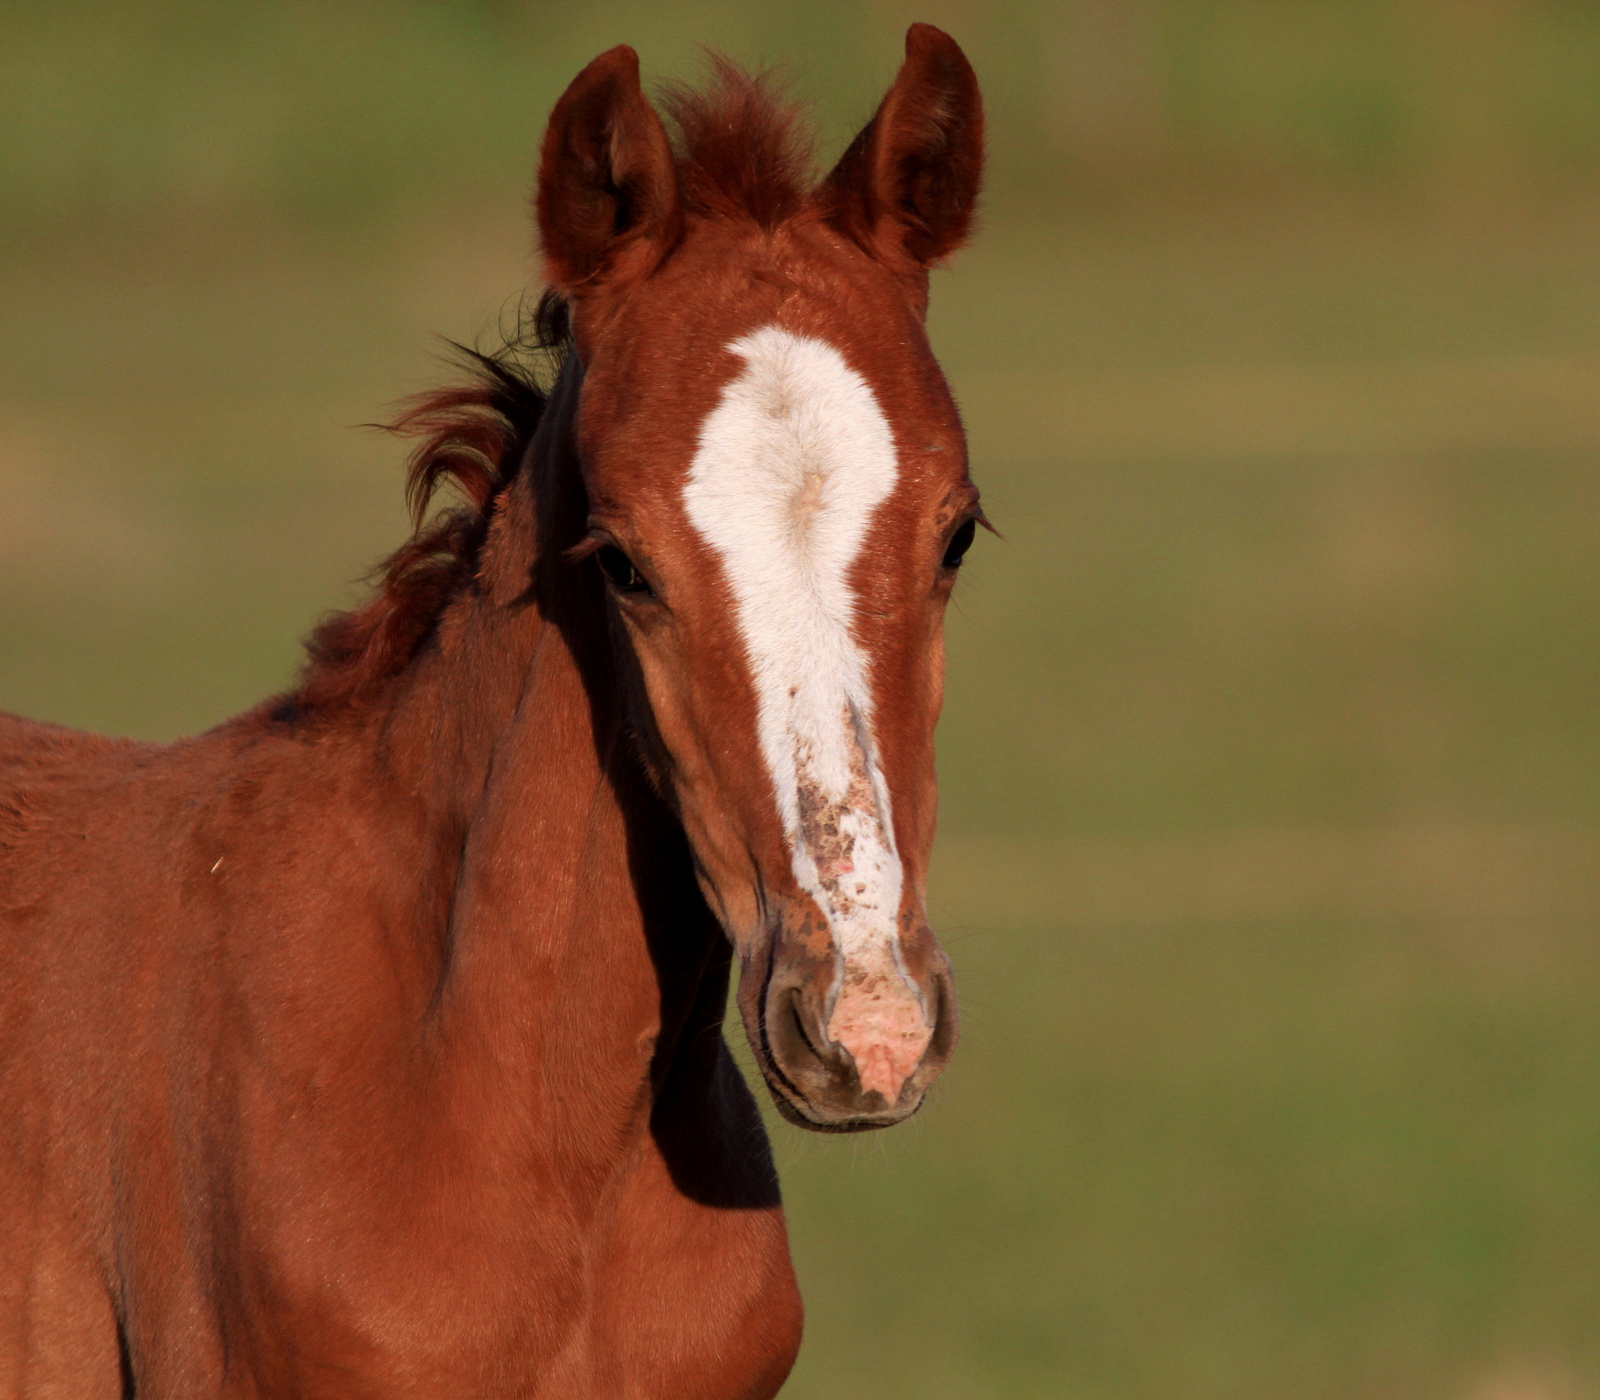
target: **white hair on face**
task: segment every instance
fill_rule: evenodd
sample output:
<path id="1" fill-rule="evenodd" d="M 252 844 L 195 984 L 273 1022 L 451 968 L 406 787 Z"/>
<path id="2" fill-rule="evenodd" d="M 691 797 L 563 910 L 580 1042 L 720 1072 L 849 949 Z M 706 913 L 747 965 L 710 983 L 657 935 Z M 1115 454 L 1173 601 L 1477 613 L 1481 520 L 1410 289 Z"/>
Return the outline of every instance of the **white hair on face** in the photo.
<path id="1" fill-rule="evenodd" d="M 796 879 L 829 918 L 836 945 L 847 958 L 882 939 L 895 943 L 903 873 L 894 842 L 887 790 L 876 759 L 867 664 L 850 631 L 857 602 L 848 580 L 875 508 L 891 493 L 899 472 L 891 429 L 871 389 L 832 345 L 768 326 L 727 347 L 746 363 L 703 423 L 683 495 L 694 528 L 718 553 L 732 589 L 757 694 L 760 748 L 772 779 Z"/>

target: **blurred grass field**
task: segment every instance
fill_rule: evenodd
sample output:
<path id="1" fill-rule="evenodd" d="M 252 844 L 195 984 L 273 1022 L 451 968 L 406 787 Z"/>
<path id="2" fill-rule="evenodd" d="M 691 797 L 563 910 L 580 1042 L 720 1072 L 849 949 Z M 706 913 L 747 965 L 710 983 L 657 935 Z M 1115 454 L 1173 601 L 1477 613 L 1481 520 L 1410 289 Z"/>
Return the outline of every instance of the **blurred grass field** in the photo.
<path id="1" fill-rule="evenodd" d="M 657 74 L 687 75 L 700 39 L 747 58 L 793 56 L 832 151 L 888 81 L 906 19 L 934 19 L 969 44 L 992 99 L 997 169 L 984 236 L 935 286 L 934 337 L 965 411 L 988 511 L 1007 539 L 979 542 L 950 620 L 950 692 L 941 736 L 942 830 L 932 900 L 964 994 L 964 1044 L 933 1105 L 903 1130 L 830 1141 L 775 1127 L 810 1325 L 790 1397 L 1141 1400 L 1572 1400 L 1600 1394 L 1600 7 L 1575 3 L 1147 3 L 753 6 L 600 4 L 580 12 L 485 1 L 474 5 L 7 6 L 0 33 L 0 708 L 158 739 L 207 726 L 286 682 L 300 636 L 403 531 L 398 446 L 359 426 L 437 376 L 435 333 L 471 340 L 494 326 L 530 275 L 525 185 L 545 111 L 587 56 L 626 39 Z"/>

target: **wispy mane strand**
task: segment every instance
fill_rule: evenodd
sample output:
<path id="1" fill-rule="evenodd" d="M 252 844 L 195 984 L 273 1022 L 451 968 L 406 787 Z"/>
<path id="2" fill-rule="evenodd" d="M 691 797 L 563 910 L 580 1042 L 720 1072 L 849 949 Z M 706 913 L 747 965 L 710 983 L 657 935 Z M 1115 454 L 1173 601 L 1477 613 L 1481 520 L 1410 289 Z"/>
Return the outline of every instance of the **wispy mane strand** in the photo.
<path id="1" fill-rule="evenodd" d="M 372 572 L 375 594 L 357 609 L 328 615 L 306 641 L 307 659 L 294 700 L 296 710 L 323 710 L 348 704 L 403 668 L 433 629 L 448 600 L 474 576 L 498 496 L 513 479 L 546 408 L 550 386 L 570 348 L 565 303 L 548 291 L 532 312 L 519 315 L 517 326 L 493 352 L 452 345 L 455 360 L 468 374 L 465 382 L 416 396 L 394 421 L 380 426 L 417 442 L 408 464 L 406 495 L 413 519 L 413 534 Z M 461 503 L 428 518 L 436 493 L 447 486 L 463 497 Z"/>

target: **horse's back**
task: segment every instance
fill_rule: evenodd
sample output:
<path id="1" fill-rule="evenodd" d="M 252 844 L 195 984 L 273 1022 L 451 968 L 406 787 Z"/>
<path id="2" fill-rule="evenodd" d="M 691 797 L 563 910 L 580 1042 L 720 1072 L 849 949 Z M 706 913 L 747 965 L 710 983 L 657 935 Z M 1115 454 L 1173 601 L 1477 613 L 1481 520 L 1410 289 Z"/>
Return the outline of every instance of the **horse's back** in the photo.
<path id="1" fill-rule="evenodd" d="M 89 774 L 114 763 L 118 757 L 149 746 L 35 719 L 0 710 L 0 803 L 8 790 L 34 782 L 57 784 L 73 773 Z"/>
<path id="2" fill-rule="evenodd" d="M 108 792 L 116 788 L 131 756 L 150 747 L 0 711 L 0 949 L 5 948 L 7 928 L 14 931 L 29 922 L 27 915 L 37 902 L 24 897 L 26 889 L 47 887 L 71 876 L 78 852 L 61 838 L 70 831 L 79 845 L 87 837 L 87 814 L 106 807 Z"/>
<path id="3" fill-rule="evenodd" d="M 130 992 L 157 948 L 151 936 L 162 909 L 160 846 L 165 838 L 161 811 L 179 808 L 168 788 L 181 779 L 160 748 L 0 713 L 0 1112 L 16 1112 L 19 1096 L 58 1109 L 93 1082 L 85 1071 L 120 1039 Z"/>
<path id="4" fill-rule="evenodd" d="M 128 759 L 143 746 L 0 712 L 0 1104 L 15 1096 L 19 1061 L 37 1060 L 40 1044 L 83 1024 L 92 990 L 81 982 L 109 983 L 118 973 L 98 933 L 132 905 L 124 877 L 127 863 L 106 836 L 119 825 L 128 831 L 129 845 L 139 843 L 141 823 L 132 818 L 137 788 L 129 782 Z"/>

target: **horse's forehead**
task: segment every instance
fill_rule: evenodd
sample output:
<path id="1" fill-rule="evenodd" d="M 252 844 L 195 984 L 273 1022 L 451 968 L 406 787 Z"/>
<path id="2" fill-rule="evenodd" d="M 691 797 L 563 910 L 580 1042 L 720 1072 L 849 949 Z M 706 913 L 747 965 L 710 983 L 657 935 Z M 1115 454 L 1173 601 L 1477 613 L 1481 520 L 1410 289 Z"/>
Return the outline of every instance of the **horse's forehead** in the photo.
<path id="1" fill-rule="evenodd" d="M 954 405 L 918 327 L 903 323 L 852 320 L 848 306 L 811 297 L 752 297 L 753 304 L 701 320 L 676 337 L 666 334 L 627 357 L 627 369 L 607 375 L 586 427 L 602 469 L 604 494 L 616 500 L 678 498 L 708 442 L 723 456 L 740 456 L 757 480 L 792 471 L 845 478 L 870 470 L 874 443 L 883 438 L 892 454 L 916 464 L 888 482 L 888 494 L 906 498 L 941 493 L 965 477 L 964 438 Z"/>
<path id="2" fill-rule="evenodd" d="M 863 517 L 893 493 L 900 480 L 898 438 L 871 383 L 831 342 L 771 323 L 731 340 L 725 352 L 738 366 L 701 423 L 684 489 L 692 513 L 706 518 L 701 534 L 715 534 L 710 515 L 738 518 L 769 517 L 775 545 L 800 548 L 840 533 L 859 533 Z"/>

